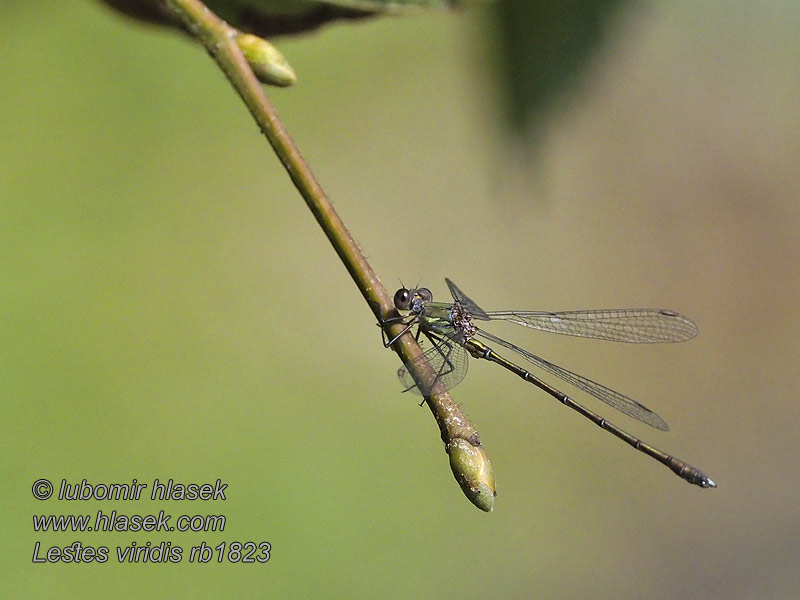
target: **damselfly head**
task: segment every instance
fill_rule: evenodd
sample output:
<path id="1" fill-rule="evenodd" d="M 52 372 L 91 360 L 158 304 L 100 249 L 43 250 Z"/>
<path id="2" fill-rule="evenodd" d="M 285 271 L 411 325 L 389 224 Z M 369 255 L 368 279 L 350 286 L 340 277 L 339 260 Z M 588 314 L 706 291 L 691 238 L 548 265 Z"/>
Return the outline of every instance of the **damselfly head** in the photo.
<path id="1" fill-rule="evenodd" d="M 432 301 L 432 293 L 426 288 L 409 289 L 405 288 L 401 288 L 394 294 L 394 301 L 395 307 L 399 310 L 409 310 L 413 312 L 419 312 L 426 302 Z"/>

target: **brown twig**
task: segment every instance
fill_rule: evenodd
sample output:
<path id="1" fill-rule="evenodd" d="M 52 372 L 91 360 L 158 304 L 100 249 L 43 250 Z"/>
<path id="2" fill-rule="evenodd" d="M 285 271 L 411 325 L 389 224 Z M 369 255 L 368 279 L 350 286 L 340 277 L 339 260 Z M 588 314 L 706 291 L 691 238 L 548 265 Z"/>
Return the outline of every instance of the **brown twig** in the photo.
<path id="1" fill-rule="evenodd" d="M 367 261 L 279 119 L 274 108 L 237 44 L 236 39 L 241 33 L 214 14 L 200 0 L 166 0 L 167 5 L 176 13 L 188 31 L 197 36 L 225 74 L 246 105 L 320 225 L 378 320 L 383 323 L 388 317 L 397 315 L 392 299 Z M 438 423 L 454 475 L 465 494 L 476 506 L 486 511 L 492 511 L 495 493 L 494 480 L 490 463 L 481 444 L 478 433 L 447 392 L 426 396 L 426 401 Z M 410 362 L 423 353 L 411 334 L 400 337 L 392 346 L 404 363 Z M 400 323 L 384 324 L 387 334 L 393 338 L 403 329 Z"/>

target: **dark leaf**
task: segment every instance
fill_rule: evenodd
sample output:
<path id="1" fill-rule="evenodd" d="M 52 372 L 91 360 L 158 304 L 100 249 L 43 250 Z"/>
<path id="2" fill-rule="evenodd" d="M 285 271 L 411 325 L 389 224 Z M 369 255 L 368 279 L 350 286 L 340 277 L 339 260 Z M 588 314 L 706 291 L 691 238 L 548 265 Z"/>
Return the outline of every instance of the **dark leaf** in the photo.
<path id="1" fill-rule="evenodd" d="M 360 19 L 380 14 L 400 14 L 418 9 L 443 10 L 463 4 L 463 0 L 207 0 L 205 4 L 232 25 L 243 31 L 265 37 L 309 31 L 331 21 Z M 107 4 L 129 15 L 145 21 L 168 24 L 176 24 L 168 9 L 158 0 L 102 0 Z"/>

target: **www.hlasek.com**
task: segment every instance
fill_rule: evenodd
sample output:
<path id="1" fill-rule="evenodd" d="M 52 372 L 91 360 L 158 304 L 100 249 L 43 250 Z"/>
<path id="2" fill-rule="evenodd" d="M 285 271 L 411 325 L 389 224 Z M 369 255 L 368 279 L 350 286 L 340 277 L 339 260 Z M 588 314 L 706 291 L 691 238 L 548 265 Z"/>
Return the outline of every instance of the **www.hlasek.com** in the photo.
<path id="1" fill-rule="evenodd" d="M 188 555 L 189 562 L 204 563 L 216 562 L 247 563 L 265 563 L 270 559 L 271 547 L 270 542 L 238 541 L 208 544 L 204 541 L 191 547 L 184 554 L 184 548 L 169 541 L 140 543 L 133 542 L 126 546 L 116 546 L 113 554 L 108 546 L 94 546 L 75 541 L 67 545 L 55 545 L 45 549 L 39 540 L 34 543 L 33 563 L 67 563 L 106 562 L 115 554 L 118 562 L 135 563 L 179 563 Z M 176 517 L 161 510 L 154 514 L 123 514 L 115 510 L 97 510 L 96 514 L 50 514 L 33 516 L 33 524 L 35 532 L 221 532 L 225 530 L 226 516 L 218 514 L 181 514 Z M 62 479 L 57 494 L 52 482 L 43 478 L 33 483 L 32 491 L 35 498 L 42 501 L 52 499 L 67 501 L 108 501 L 147 500 L 147 484 L 134 479 L 129 483 L 91 484 L 86 479 L 72 484 Z M 177 483 L 173 480 L 163 481 L 155 479 L 152 485 L 149 501 L 225 501 L 226 484 L 219 479 L 214 483 Z"/>

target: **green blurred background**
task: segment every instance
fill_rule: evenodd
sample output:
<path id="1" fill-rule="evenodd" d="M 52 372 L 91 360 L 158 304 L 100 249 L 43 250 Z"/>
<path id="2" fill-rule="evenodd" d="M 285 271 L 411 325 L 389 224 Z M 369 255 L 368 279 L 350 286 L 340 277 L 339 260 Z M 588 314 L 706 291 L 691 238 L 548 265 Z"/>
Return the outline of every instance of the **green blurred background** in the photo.
<path id="1" fill-rule="evenodd" d="M 10 598 L 273 597 L 316 598 L 797 598 L 800 594 L 798 311 L 800 243 L 800 7 L 794 2 L 645 2 L 627 5 L 609 22 L 604 43 L 570 92 L 564 92 L 523 152 L 505 141 L 490 10 L 332 26 L 314 35 L 278 41 L 301 79 L 296 88 L 270 92 L 288 128 L 388 288 L 421 282 L 443 297 L 447 275 L 486 308 L 557 309 L 659 305 L 680 310 L 700 324 L 700 337 L 682 345 L 637 347 L 494 329 L 545 357 L 634 396 L 658 411 L 673 427 L 666 435 L 604 410 L 618 424 L 707 471 L 720 484 L 717 490 L 696 489 L 499 368 L 475 361 L 455 396 L 476 425 L 493 462 L 499 490 L 494 513 L 482 514 L 465 499 L 452 478 L 434 420 L 396 382 L 397 357 L 381 347 L 373 317 L 242 105 L 205 52 L 185 37 L 125 20 L 98 3 L 73 0 L 59 3 L 9 2 L 0 12 L 0 197 L 3 259 L 0 347 L 3 442 L 3 594 Z M 163 480 L 228 483 L 225 502 L 38 502 L 30 487 L 39 478 L 100 483 Z M 34 533 L 34 514 L 95 514 L 98 509 L 123 513 L 224 514 L 228 523 L 222 533 Z M 266 565 L 189 564 L 191 545 L 269 540 L 273 556 Z M 32 564 L 34 544 L 65 546 L 75 541 L 113 549 L 108 564 Z M 117 564 L 113 548 L 168 541 L 185 549 L 181 564 Z"/>

